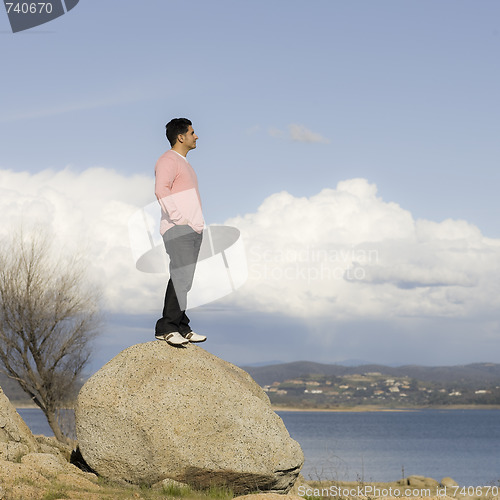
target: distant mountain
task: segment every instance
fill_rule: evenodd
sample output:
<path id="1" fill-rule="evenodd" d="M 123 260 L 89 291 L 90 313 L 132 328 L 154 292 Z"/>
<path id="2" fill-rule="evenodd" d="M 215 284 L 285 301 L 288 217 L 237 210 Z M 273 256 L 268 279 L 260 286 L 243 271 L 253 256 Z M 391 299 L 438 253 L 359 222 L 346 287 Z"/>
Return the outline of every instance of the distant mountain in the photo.
<path id="1" fill-rule="evenodd" d="M 348 360 L 337 361 L 333 364 L 344 366 L 352 366 L 350 367 L 358 366 L 367 365 L 371 364 L 371 362 L 366 360 L 356 359 L 346 359 Z M 388 365 L 391 366 L 396 366 L 394 365 Z"/>
<path id="2" fill-rule="evenodd" d="M 268 361 L 251 363 L 245 366 L 252 367 L 260 367 L 264 366 L 281 364 L 284 363 L 280 360 L 271 360 L 273 361 Z"/>
<path id="3" fill-rule="evenodd" d="M 20 405 L 25 404 L 30 404 L 34 402 L 31 399 L 21 388 L 17 381 L 10 378 L 6 375 L 0 372 L 0 386 L 6 395 L 12 403 Z M 85 375 L 80 378 L 76 384 L 76 391 L 80 388 L 88 377 L 89 376 Z"/>
<path id="4" fill-rule="evenodd" d="M 259 367 L 251 366 L 241 367 L 250 374 L 258 384 L 262 386 L 291 379 L 301 378 L 313 374 L 329 376 L 341 376 L 376 372 L 393 377 L 407 377 L 437 383 L 459 383 L 464 387 L 473 387 L 480 383 L 487 384 L 500 383 L 500 364 L 490 363 L 477 363 L 453 366 L 438 366 L 434 367 L 414 365 L 392 366 L 373 364 L 368 364 L 357 366 L 345 366 L 337 364 L 324 364 L 307 361 L 292 362 Z"/>

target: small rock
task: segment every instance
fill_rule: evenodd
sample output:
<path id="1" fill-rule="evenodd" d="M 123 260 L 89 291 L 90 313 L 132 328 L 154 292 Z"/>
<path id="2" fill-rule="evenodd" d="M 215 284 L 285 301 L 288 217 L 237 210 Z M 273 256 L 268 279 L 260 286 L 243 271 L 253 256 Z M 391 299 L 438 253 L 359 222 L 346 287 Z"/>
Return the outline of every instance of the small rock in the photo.
<path id="1" fill-rule="evenodd" d="M 59 473 L 63 472 L 67 463 L 62 459 L 53 454 L 41 453 L 30 453 L 22 456 L 21 462 L 36 471 L 45 476 L 55 476 Z"/>
<path id="2" fill-rule="evenodd" d="M 98 491 L 100 488 L 100 486 L 90 479 L 79 474 L 71 473 L 63 473 L 57 475 L 57 482 L 65 483 L 69 486 L 93 491 Z"/>
<path id="3" fill-rule="evenodd" d="M 62 457 L 69 462 L 71 455 L 72 451 L 72 447 L 59 441 L 54 437 L 50 437 L 42 435 L 36 435 L 35 438 L 38 444 L 40 449 L 39 451 L 43 453 L 49 453 L 58 456 Z"/>
<path id="4" fill-rule="evenodd" d="M 419 489 L 436 488 L 440 486 L 439 482 L 431 478 L 428 478 L 424 476 L 415 475 L 411 475 L 406 478 L 405 483 L 406 485 Z"/>
<path id="5" fill-rule="evenodd" d="M 451 478 L 449 477 L 445 477 L 440 482 L 442 487 L 452 487 L 459 486 L 457 482 Z"/>
<path id="6" fill-rule="evenodd" d="M 0 443 L 0 459 L 5 460 L 16 462 L 19 461 L 22 456 L 26 454 L 30 451 L 27 445 L 22 443 L 13 441 L 8 442 Z"/>
<path id="7" fill-rule="evenodd" d="M 185 483 L 184 483 L 171 479 L 168 478 L 153 485 L 152 486 L 153 489 L 170 488 L 175 488 L 180 490 L 181 491 L 184 489 L 191 488 Z"/>

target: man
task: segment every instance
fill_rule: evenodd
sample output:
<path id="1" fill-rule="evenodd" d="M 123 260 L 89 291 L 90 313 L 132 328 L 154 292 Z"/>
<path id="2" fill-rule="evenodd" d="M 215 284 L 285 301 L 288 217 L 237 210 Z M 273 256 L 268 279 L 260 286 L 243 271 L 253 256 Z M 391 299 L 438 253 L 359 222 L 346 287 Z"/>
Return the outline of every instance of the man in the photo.
<path id="1" fill-rule="evenodd" d="M 186 314 L 187 295 L 192 285 L 196 263 L 201 245 L 204 223 L 196 173 L 186 159 L 187 153 L 196 147 L 197 136 L 193 129 L 191 121 L 185 118 L 175 118 L 166 125 L 166 135 L 172 147 L 158 159 L 155 168 L 155 194 L 161 206 L 161 216 L 160 229 L 166 250 L 170 258 L 170 277 L 166 291 L 162 318 L 157 321 L 155 331 L 155 339 L 163 340 L 174 346 L 182 347 L 191 342 L 204 342 L 206 337 L 193 332 L 189 325 L 189 319 Z"/>

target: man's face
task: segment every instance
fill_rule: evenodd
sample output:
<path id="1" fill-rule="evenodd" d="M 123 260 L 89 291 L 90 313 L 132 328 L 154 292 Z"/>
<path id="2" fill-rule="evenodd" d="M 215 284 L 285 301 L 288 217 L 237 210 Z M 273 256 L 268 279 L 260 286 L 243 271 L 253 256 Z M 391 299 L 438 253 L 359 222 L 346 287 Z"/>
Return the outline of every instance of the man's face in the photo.
<path id="1" fill-rule="evenodd" d="M 198 138 L 198 137 L 195 133 L 191 125 L 189 125 L 188 130 L 185 134 L 181 134 L 183 145 L 189 150 L 197 148 L 196 147 L 196 142 Z"/>

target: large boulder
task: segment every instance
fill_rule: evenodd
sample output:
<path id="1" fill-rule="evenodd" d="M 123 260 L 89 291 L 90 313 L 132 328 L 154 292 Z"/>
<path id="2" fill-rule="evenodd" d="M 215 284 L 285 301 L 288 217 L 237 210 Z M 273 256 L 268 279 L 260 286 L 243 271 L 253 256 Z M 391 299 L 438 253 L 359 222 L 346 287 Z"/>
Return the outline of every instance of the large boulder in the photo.
<path id="1" fill-rule="evenodd" d="M 0 387 L 0 460 L 6 460 L 15 461 L 25 454 L 38 451 L 39 446 L 31 431 L 9 400 Z"/>
<path id="2" fill-rule="evenodd" d="M 151 485 L 167 478 L 186 483 L 196 487 L 229 486 L 236 494 L 251 491 L 287 492 L 296 480 L 303 463 L 303 453 L 298 443 L 291 439 L 280 417 L 271 409 L 268 397 L 246 372 L 192 344 L 184 348 L 175 348 L 162 341 L 154 341 L 133 346 L 121 352 L 90 378 L 81 389 L 76 405 L 76 431 L 80 449 L 84 459 L 99 474 L 110 479 Z"/>

